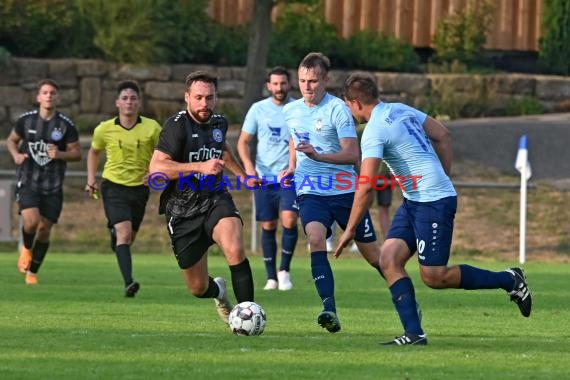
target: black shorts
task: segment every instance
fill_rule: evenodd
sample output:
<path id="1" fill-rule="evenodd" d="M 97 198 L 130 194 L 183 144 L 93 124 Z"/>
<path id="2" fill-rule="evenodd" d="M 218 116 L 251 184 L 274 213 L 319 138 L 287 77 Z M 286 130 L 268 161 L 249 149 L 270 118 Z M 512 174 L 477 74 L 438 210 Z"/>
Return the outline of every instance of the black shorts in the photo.
<path id="1" fill-rule="evenodd" d="M 25 209 L 32 208 L 38 208 L 40 215 L 55 225 L 57 223 L 62 210 L 63 200 L 63 191 L 60 190 L 53 193 L 45 194 L 30 189 L 24 185 L 19 185 L 16 189 L 15 193 L 19 208 L 19 212 Z"/>
<path id="2" fill-rule="evenodd" d="M 167 228 L 170 237 L 173 250 L 179 266 L 182 270 L 189 268 L 199 261 L 206 252 L 210 246 L 214 244 L 212 238 L 213 230 L 216 225 L 221 219 L 229 217 L 238 217 L 243 222 L 232 198 L 217 200 L 207 213 L 187 218 L 179 218 L 166 216 Z"/>
<path id="3" fill-rule="evenodd" d="M 379 206 L 383 206 L 388 207 L 391 205 L 392 197 L 392 192 L 393 192 L 389 185 L 387 187 L 381 190 L 377 190 L 376 193 L 376 199 Z"/>
<path id="4" fill-rule="evenodd" d="M 146 205 L 149 198 L 149 188 L 143 185 L 137 186 L 126 186 L 114 183 L 105 179 L 101 184 L 101 193 L 105 212 L 109 228 L 120 222 L 127 221 L 131 221 L 133 230 L 138 231 L 143 220 L 145 212 Z"/>

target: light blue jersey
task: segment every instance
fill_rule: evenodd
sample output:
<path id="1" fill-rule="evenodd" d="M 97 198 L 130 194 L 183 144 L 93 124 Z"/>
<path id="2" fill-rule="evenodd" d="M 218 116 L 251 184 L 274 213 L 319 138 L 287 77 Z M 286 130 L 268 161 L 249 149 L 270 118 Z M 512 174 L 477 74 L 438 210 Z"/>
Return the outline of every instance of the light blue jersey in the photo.
<path id="1" fill-rule="evenodd" d="M 302 141 L 310 143 L 318 153 L 333 153 L 341 151 L 340 138 L 358 138 L 350 110 L 342 100 L 330 94 L 326 93 L 319 105 L 311 107 L 307 106 L 302 98 L 288 104 L 284 108 L 285 119 L 295 146 Z M 302 152 L 296 152 L 295 186 L 298 194 L 334 195 L 354 192 L 354 177 L 356 175 L 353 164 L 336 164 L 314 161 Z"/>
<path id="2" fill-rule="evenodd" d="M 242 128 L 243 131 L 251 135 L 257 135 L 257 153 L 255 163 L 256 172 L 262 177 L 266 179 L 268 183 L 276 183 L 280 171 L 288 168 L 289 152 L 289 142 L 290 134 L 284 119 L 283 110 L 283 106 L 278 105 L 273 102 L 271 97 L 270 97 L 253 104 L 247 113 Z M 289 98 L 287 102 L 291 102 L 295 99 Z"/>
<path id="3" fill-rule="evenodd" d="M 449 178 L 446 174 L 432 145 L 423 128 L 427 115 L 409 106 L 399 103 L 385 103 L 381 102 L 374 109 L 363 133 L 361 145 L 362 151 L 362 160 L 369 158 L 379 158 L 384 160 L 391 171 L 396 176 L 400 176 L 400 181 L 404 186 L 403 194 L 406 199 L 419 202 L 429 202 L 452 196 L 456 196 L 456 192 Z"/>

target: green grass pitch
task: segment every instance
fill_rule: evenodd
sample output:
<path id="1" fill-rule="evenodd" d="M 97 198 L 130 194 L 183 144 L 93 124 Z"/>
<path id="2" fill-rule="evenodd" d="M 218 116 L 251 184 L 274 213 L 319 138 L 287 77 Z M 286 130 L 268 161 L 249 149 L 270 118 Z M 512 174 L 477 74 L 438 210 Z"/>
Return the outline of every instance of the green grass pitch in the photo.
<path id="1" fill-rule="evenodd" d="M 212 300 L 197 299 L 189 295 L 172 255 L 134 255 L 134 273 L 142 289 L 135 299 L 125 299 L 115 257 L 111 254 L 67 254 L 49 253 L 40 273 L 38 286 L 27 286 L 16 268 L 17 253 L 0 253 L 0 379 L 11 379 L 343 379 L 570 379 L 567 365 L 570 361 L 570 268 L 565 264 L 527 263 L 525 269 L 534 298 L 534 309 L 530 318 L 524 318 L 503 291 L 431 290 L 420 282 L 415 260 L 408 264 L 422 308 L 424 325 L 429 341 L 427 347 L 382 347 L 378 343 L 403 333 L 385 284 L 365 262 L 346 252 L 346 258 L 332 261 L 336 282 L 337 305 L 343 331 L 331 335 L 317 325 L 315 319 L 320 310 L 320 301 L 312 284 L 308 256 L 294 257 L 292 271 L 293 291 L 262 291 L 265 280 L 262 259 L 251 257 L 256 289 L 256 301 L 263 306 L 268 316 L 265 333 L 257 337 L 236 337 L 218 318 Z M 222 257 L 209 257 L 210 274 L 229 278 L 229 271 Z M 469 263 L 499 271 L 515 264 L 503 262 Z"/>

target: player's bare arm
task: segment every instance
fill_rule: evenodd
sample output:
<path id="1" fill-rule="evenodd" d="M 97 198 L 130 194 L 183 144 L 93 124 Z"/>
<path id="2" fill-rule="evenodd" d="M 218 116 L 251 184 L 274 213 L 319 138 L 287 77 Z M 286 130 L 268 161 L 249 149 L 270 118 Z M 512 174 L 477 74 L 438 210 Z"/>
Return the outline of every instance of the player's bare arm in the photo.
<path id="1" fill-rule="evenodd" d="M 91 147 L 87 154 L 87 182 L 85 188 L 85 192 L 87 192 L 88 196 L 91 197 L 93 196 L 93 192 L 98 189 L 96 175 L 97 170 L 99 166 L 100 160 L 100 151 L 95 149 Z"/>
<path id="2" fill-rule="evenodd" d="M 440 122 L 428 116 L 423 125 L 424 130 L 431 141 L 445 172 L 448 176 L 450 175 L 453 156 L 451 137 L 448 129 Z"/>
<path id="3" fill-rule="evenodd" d="M 77 161 L 81 161 L 81 147 L 79 141 L 75 141 L 66 145 L 66 150 L 64 151 L 58 149 L 57 145 L 52 144 L 48 144 L 48 148 L 47 153 L 50 158 L 54 159 L 58 159 L 71 162 Z"/>
<path id="4" fill-rule="evenodd" d="M 154 173 L 158 172 L 163 173 L 170 179 L 178 179 L 180 175 L 188 175 L 191 173 L 199 173 L 207 175 L 216 175 L 222 172 L 225 165 L 223 160 L 219 159 L 213 159 L 203 162 L 181 163 L 173 160 L 171 156 L 158 150 L 155 150 L 149 164 L 149 172 Z"/>
<path id="5" fill-rule="evenodd" d="M 226 141 L 224 148 L 223 157 L 225 164 L 226 168 L 229 170 L 235 175 L 245 179 L 248 175 L 243 168 L 239 163 L 232 150 Z M 254 187 L 261 184 L 261 179 L 254 178 L 250 177 L 245 182 L 246 185 L 250 187 Z"/>
<path id="6" fill-rule="evenodd" d="M 341 138 L 340 140 L 341 150 L 334 153 L 318 153 L 311 144 L 302 142 L 296 146 L 296 150 L 306 154 L 308 156 L 315 161 L 332 163 L 337 164 L 356 164 L 359 157 L 358 143 L 356 138 Z"/>
<path id="7" fill-rule="evenodd" d="M 6 141 L 6 145 L 8 150 L 12 156 L 13 159 L 16 165 L 20 165 L 28 158 L 27 154 L 20 153 L 18 150 L 18 145 L 22 138 L 13 130 L 12 130 Z"/>
<path id="8" fill-rule="evenodd" d="M 249 145 L 254 136 L 246 132 L 242 131 L 238 139 L 237 146 L 238 153 L 245 170 L 248 175 L 256 175 L 256 170 L 251 158 L 251 153 Z"/>
<path id="9" fill-rule="evenodd" d="M 374 190 L 371 182 L 369 181 L 363 184 L 359 184 L 354 196 L 354 199 L 352 208 L 347 226 L 340 238 L 336 249 L 334 253 L 334 257 L 338 257 L 341 253 L 344 247 L 348 245 L 355 235 L 356 229 L 361 220 L 372 204 L 374 196 Z M 377 174 L 380 167 L 381 160 L 376 158 L 366 158 L 361 165 L 361 175 L 367 178 L 372 178 Z"/>

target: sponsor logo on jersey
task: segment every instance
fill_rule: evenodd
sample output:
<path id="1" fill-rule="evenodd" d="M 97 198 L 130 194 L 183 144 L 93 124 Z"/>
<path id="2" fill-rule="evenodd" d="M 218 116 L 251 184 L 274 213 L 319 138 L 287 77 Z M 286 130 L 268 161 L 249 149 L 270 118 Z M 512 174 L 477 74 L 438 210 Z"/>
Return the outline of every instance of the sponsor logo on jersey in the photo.
<path id="1" fill-rule="evenodd" d="M 42 140 L 35 142 L 28 142 L 28 146 L 29 150 L 31 156 L 34 160 L 39 166 L 44 166 L 52 160 L 47 153 L 47 144 Z"/>

